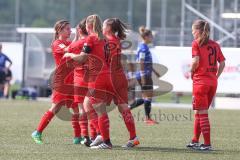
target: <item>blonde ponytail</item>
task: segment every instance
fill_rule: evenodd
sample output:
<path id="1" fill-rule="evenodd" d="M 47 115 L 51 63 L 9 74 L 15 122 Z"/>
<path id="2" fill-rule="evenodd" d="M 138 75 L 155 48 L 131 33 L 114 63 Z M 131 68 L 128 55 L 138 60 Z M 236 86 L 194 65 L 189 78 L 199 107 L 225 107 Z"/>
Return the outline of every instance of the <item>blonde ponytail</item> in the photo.
<path id="1" fill-rule="evenodd" d="M 97 34 L 99 39 L 104 39 L 104 37 L 102 31 L 102 23 L 101 19 L 98 15 L 94 14 L 96 15 L 91 15 L 87 17 L 87 20 L 86 20 L 88 24 L 92 24 L 93 28 L 93 32 Z"/>
<path id="2" fill-rule="evenodd" d="M 198 41 L 199 39 L 199 45 L 202 46 L 208 43 L 210 35 L 210 26 L 208 22 L 204 20 L 196 20 L 193 24 L 193 28 L 197 30 L 199 30 L 200 35 Z"/>

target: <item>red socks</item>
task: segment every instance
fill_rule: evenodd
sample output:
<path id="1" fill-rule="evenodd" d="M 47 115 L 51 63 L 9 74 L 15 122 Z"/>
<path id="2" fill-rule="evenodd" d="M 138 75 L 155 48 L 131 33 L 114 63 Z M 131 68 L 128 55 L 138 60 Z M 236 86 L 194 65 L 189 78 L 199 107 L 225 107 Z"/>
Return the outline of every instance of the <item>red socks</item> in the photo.
<path id="1" fill-rule="evenodd" d="M 43 132 L 43 131 L 49 123 L 53 117 L 54 116 L 53 112 L 49 111 L 45 112 L 45 113 L 42 117 L 40 122 L 37 128 L 37 131 L 41 133 Z"/>
<path id="2" fill-rule="evenodd" d="M 92 125 L 95 129 L 98 135 L 99 133 L 100 135 L 100 131 L 98 123 L 98 116 L 96 112 L 92 107 L 91 109 L 88 114 L 89 114 L 88 117 L 89 115 L 90 127 Z"/>
<path id="3" fill-rule="evenodd" d="M 101 134 L 101 135 L 103 139 L 103 141 L 109 140 L 110 138 L 110 134 L 109 127 L 110 127 L 109 123 L 109 119 L 107 113 L 102 114 L 100 117 L 99 115 L 98 121 L 99 127 Z"/>
<path id="4" fill-rule="evenodd" d="M 126 109 L 128 110 L 125 110 L 121 113 L 124 120 L 126 126 L 130 135 L 130 140 L 135 138 L 136 136 L 136 132 L 134 119 L 130 111 L 130 109 Z"/>
<path id="5" fill-rule="evenodd" d="M 211 145 L 210 138 L 210 125 L 209 121 L 208 114 L 199 114 L 200 126 L 202 134 L 203 134 L 204 142 L 205 145 Z"/>
<path id="6" fill-rule="evenodd" d="M 79 123 L 79 114 L 73 114 L 72 117 L 72 125 L 74 132 L 74 137 L 81 137 L 81 131 Z"/>
<path id="7" fill-rule="evenodd" d="M 199 138 L 201 133 L 200 122 L 199 114 L 195 114 L 194 127 L 194 136 L 192 140 L 192 142 L 197 143 L 199 142 Z"/>
<path id="8" fill-rule="evenodd" d="M 80 122 L 79 120 L 81 131 L 81 135 L 84 136 L 88 136 L 88 121 L 86 113 L 84 113 L 80 115 Z"/>
<path id="9" fill-rule="evenodd" d="M 97 135 L 97 133 L 93 123 L 90 121 L 90 126 L 89 124 L 90 128 L 90 137 L 91 139 L 95 139 Z"/>

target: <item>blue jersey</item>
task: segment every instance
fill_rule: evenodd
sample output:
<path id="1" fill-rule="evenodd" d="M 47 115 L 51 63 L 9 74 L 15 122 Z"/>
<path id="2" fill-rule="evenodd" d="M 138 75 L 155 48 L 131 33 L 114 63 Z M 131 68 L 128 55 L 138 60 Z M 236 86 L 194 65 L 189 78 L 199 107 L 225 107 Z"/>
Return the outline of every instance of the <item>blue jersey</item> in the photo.
<path id="1" fill-rule="evenodd" d="M 144 74 L 148 76 L 151 76 L 152 72 L 152 57 L 151 53 L 147 44 L 143 43 L 139 44 L 138 46 L 136 58 L 136 61 L 139 62 L 141 61 L 139 60 L 143 60 L 144 62 Z M 140 71 L 138 71 L 137 74 L 137 78 L 140 78 Z"/>
<path id="2" fill-rule="evenodd" d="M 0 69 L 2 69 L 6 67 L 6 63 L 7 61 L 11 63 L 13 62 L 4 54 L 0 52 Z"/>

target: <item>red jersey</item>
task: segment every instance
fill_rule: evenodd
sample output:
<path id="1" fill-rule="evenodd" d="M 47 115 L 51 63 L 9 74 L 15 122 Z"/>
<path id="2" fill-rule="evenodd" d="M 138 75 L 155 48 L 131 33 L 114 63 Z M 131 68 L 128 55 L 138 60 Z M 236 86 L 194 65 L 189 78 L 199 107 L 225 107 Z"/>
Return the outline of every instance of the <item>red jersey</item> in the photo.
<path id="1" fill-rule="evenodd" d="M 74 85 L 76 86 L 74 90 L 74 102 L 79 103 L 83 103 L 84 99 L 84 98 L 86 94 L 83 88 L 77 88 L 79 87 L 83 87 L 87 88 L 88 86 L 88 85 L 87 81 L 84 81 L 84 77 L 85 73 L 87 70 L 87 63 L 85 63 L 81 65 L 76 65 L 78 66 L 74 68 Z M 85 42 L 86 38 L 84 38 L 77 41 L 73 42 L 69 45 L 68 52 L 76 54 L 80 54 L 82 50 L 84 42 Z"/>
<path id="2" fill-rule="evenodd" d="M 69 46 L 68 51 L 69 53 L 80 54 L 85 40 L 85 38 L 83 39 L 81 39 L 77 41 L 72 42 Z"/>
<path id="3" fill-rule="evenodd" d="M 90 47 L 91 48 L 91 52 L 89 53 L 88 62 L 89 60 L 88 65 L 89 75 L 91 75 L 95 76 L 99 74 L 99 73 L 103 74 L 104 73 L 109 73 L 109 68 L 107 63 L 109 56 L 109 51 L 107 47 L 106 46 L 107 43 L 105 39 L 101 40 L 97 37 L 97 35 L 92 34 L 87 37 L 85 42 L 84 45 L 86 45 Z"/>
<path id="4" fill-rule="evenodd" d="M 216 76 L 218 69 L 218 63 L 216 62 L 221 62 L 225 60 L 225 57 L 224 57 L 220 48 L 219 44 L 214 41 L 210 40 L 209 40 L 207 44 L 200 47 L 197 41 L 195 39 L 192 43 L 192 57 L 197 56 L 199 56 L 199 65 L 198 67 L 193 74 L 193 84 L 204 84 L 214 86 L 218 85 L 217 84 L 217 76 Z"/>
<path id="5" fill-rule="evenodd" d="M 110 37 L 108 37 L 108 45 L 110 52 L 109 60 L 111 61 L 108 62 L 110 66 L 111 73 L 122 72 L 123 72 L 123 68 L 121 62 L 121 48 L 120 39 L 114 35 Z"/>
<path id="6" fill-rule="evenodd" d="M 86 38 L 82 38 L 84 39 L 81 39 L 77 41 L 73 42 L 69 45 L 68 52 L 76 54 L 80 54 L 82 50 L 84 42 L 86 41 Z M 74 75 L 82 77 L 84 73 L 84 67 L 86 63 L 84 65 L 78 66 L 78 67 L 74 69 Z"/>
<path id="7" fill-rule="evenodd" d="M 73 72 L 68 72 L 67 70 L 64 72 L 62 72 L 61 69 L 65 67 L 64 62 L 61 62 L 61 60 L 63 56 L 65 53 L 64 49 L 70 45 L 71 41 L 55 40 L 52 44 L 52 53 L 56 64 L 57 70 L 60 69 L 61 72 L 58 74 L 62 74 L 61 75 L 56 77 L 62 77 L 59 79 L 55 79 L 55 82 L 54 82 L 56 86 L 61 86 L 61 88 L 57 87 L 57 89 L 53 89 L 52 98 L 53 103 L 58 104 L 68 99 L 72 101 L 73 101 L 74 88 L 70 86 L 65 86 L 65 84 L 73 84 Z M 72 107 L 77 107 L 77 104 L 74 104 Z M 66 72 L 68 73 L 66 75 L 62 75 Z M 60 64 L 62 63 L 63 65 L 61 66 Z M 70 104 L 68 107 L 71 107 Z"/>
<path id="8" fill-rule="evenodd" d="M 55 62 L 57 66 L 59 65 L 63 56 L 65 52 L 64 53 L 64 49 L 70 45 L 71 41 L 55 40 L 52 44 L 52 52 Z"/>

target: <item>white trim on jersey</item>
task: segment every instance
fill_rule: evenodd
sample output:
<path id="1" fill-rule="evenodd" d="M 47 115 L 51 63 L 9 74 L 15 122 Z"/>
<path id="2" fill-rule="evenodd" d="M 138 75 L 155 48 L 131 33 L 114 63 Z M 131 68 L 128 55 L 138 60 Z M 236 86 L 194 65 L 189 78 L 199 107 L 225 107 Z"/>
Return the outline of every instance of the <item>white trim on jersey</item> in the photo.
<path id="1" fill-rule="evenodd" d="M 66 47 L 67 46 L 63 44 L 59 44 L 59 47 L 62 49 Z"/>
<path id="2" fill-rule="evenodd" d="M 143 59 L 144 61 L 145 58 L 145 54 L 146 56 L 145 52 L 139 52 L 139 60 Z"/>

